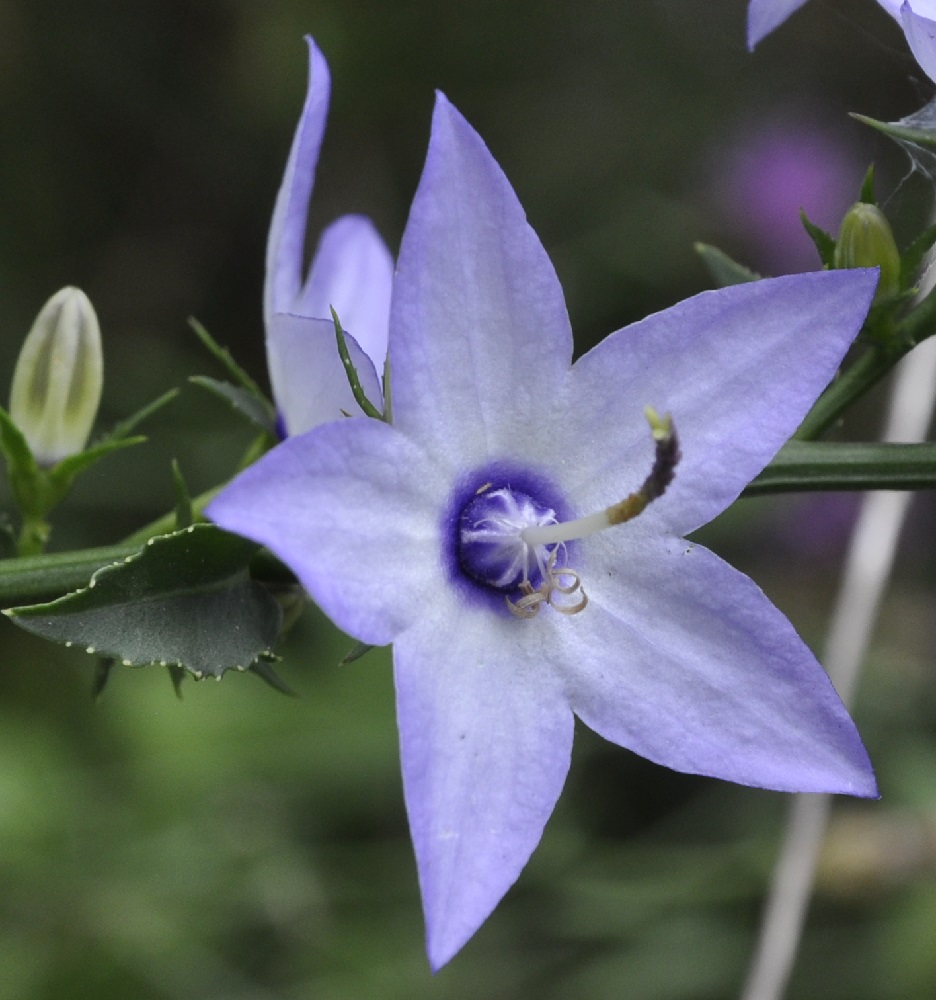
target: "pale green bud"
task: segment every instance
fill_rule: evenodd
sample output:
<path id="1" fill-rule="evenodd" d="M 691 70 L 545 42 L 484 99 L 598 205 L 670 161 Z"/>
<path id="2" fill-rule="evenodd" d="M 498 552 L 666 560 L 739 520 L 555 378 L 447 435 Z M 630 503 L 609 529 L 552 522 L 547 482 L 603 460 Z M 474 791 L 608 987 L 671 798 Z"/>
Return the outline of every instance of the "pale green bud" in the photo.
<path id="1" fill-rule="evenodd" d="M 859 202 L 851 207 L 844 217 L 839 232 L 834 258 L 835 268 L 854 268 L 878 266 L 881 273 L 874 300 L 886 298 L 896 294 L 900 289 L 900 257 L 889 222 L 883 212 L 874 204 Z"/>
<path id="2" fill-rule="evenodd" d="M 38 463 L 46 467 L 82 450 L 89 436 L 99 405 L 102 387 L 102 348 L 97 316 L 87 296 L 77 288 L 65 287 L 50 298 L 40 311 L 22 347 L 15 370 L 11 390 L 10 417 L 23 433 Z"/>

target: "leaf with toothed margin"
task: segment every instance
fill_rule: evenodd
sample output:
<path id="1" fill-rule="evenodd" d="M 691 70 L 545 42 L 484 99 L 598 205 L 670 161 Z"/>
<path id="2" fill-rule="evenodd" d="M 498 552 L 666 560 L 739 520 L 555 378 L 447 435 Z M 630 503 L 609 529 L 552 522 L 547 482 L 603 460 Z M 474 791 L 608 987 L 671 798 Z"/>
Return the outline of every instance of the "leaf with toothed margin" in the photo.
<path id="1" fill-rule="evenodd" d="M 113 659 L 127 666 L 178 664 L 198 678 L 212 676 L 219 679 L 229 669 L 246 670 L 269 652 L 281 625 L 281 610 L 275 599 L 260 585 L 249 579 L 248 564 L 259 546 L 208 524 L 197 524 L 180 531 L 151 539 L 138 553 L 121 562 L 100 568 L 85 588 L 49 603 L 12 608 L 5 612 L 18 626 L 42 637 Z"/>

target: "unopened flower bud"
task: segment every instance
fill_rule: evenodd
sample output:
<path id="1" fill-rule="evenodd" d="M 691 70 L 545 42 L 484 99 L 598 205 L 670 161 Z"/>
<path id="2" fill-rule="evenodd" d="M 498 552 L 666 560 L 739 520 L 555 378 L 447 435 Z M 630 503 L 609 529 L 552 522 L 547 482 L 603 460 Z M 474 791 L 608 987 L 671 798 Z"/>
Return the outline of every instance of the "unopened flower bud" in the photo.
<path id="1" fill-rule="evenodd" d="M 10 417 L 23 433 L 38 463 L 47 467 L 83 449 L 91 430 L 98 409 L 102 386 L 102 349 L 97 316 L 87 296 L 77 288 L 65 287 L 50 298 L 40 311 L 24 343 L 15 368 L 11 392 Z"/>
<path id="2" fill-rule="evenodd" d="M 859 202 L 851 207 L 844 217 L 839 231 L 834 260 L 835 268 L 856 268 L 876 266 L 880 268 L 880 276 L 875 297 L 876 301 L 892 296 L 900 290 L 900 258 L 889 222 L 884 214 L 876 205 Z"/>

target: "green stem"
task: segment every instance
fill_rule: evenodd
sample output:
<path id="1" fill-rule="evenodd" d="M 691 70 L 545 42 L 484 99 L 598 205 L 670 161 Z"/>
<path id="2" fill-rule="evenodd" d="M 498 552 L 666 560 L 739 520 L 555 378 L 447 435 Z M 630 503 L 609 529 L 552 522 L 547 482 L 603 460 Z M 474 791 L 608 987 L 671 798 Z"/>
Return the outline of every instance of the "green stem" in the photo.
<path id="1" fill-rule="evenodd" d="M 124 559 L 138 551 L 140 545 L 120 545 L 82 550 L 73 552 L 26 556 L 0 560 L 0 605 L 5 606 L 34 602 L 58 596 L 86 585 L 92 574 L 101 567 Z"/>

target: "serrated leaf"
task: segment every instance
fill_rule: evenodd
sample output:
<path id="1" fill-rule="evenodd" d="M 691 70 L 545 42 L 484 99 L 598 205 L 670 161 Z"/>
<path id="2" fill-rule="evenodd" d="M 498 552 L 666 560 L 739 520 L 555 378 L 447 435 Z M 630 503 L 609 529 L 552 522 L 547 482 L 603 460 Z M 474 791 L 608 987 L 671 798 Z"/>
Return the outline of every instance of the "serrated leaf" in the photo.
<path id="1" fill-rule="evenodd" d="M 761 276 L 745 266 L 735 261 L 727 254 L 715 246 L 699 242 L 695 244 L 695 249 L 719 288 L 759 280 Z"/>
<path id="2" fill-rule="evenodd" d="M 50 603 L 14 608 L 5 612 L 15 624 L 42 637 L 116 659 L 125 665 L 177 664 L 198 677 L 220 677 L 229 669 L 245 670 L 270 649 L 278 634 L 281 618 L 279 606 L 264 588 L 250 579 L 247 567 L 257 545 L 207 524 L 197 524 L 179 532 L 151 539 L 135 556 L 96 571 L 87 587 Z"/>
<path id="3" fill-rule="evenodd" d="M 249 391 L 241 387 L 205 376 L 191 376 L 189 381 L 209 391 L 228 402 L 240 414 L 271 437 L 276 438 L 277 434 L 274 418 L 265 402 Z"/>
<path id="4" fill-rule="evenodd" d="M 801 223 L 814 244 L 824 267 L 829 268 L 834 267 L 836 241 L 832 236 L 820 227 L 810 221 L 802 209 L 800 213 Z"/>

